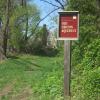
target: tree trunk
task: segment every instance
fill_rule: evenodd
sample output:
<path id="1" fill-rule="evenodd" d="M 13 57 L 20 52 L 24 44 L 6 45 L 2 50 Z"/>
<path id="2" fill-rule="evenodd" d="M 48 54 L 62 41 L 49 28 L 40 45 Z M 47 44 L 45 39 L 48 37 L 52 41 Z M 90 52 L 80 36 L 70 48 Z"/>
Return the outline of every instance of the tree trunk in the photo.
<path id="1" fill-rule="evenodd" d="M 6 25 L 5 26 L 4 35 L 3 40 L 4 38 L 3 43 L 3 47 L 5 57 L 7 54 L 7 45 L 8 39 L 9 27 L 9 23 L 10 13 L 9 15 L 10 11 L 10 7 L 11 1 L 9 0 L 7 0 L 6 11 Z"/>
<path id="2" fill-rule="evenodd" d="M 21 0 L 21 4 L 23 7 L 24 3 L 24 0 Z"/>
<path id="3" fill-rule="evenodd" d="M 3 43 L 4 55 L 7 56 L 7 48 L 8 36 L 8 25 L 5 30 L 3 40 L 4 38 Z"/>
<path id="4" fill-rule="evenodd" d="M 26 0 L 24 0 L 24 5 L 26 9 L 26 30 L 25 35 L 25 39 L 26 43 L 28 38 L 27 36 L 28 32 L 28 25 L 29 27 L 28 23 L 29 19 L 28 18 L 28 13 L 27 4 Z"/>
<path id="5" fill-rule="evenodd" d="M 28 27 L 29 29 L 28 25 L 29 27 L 28 21 L 29 23 L 28 15 L 27 2 L 27 0 L 21 0 L 21 6 L 25 8 L 26 12 L 26 21 L 25 34 L 23 39 L 24 45 L 24 49 L 27 54 L 27 45 L 26 47 L 28 39 L 28 38 L 27 34 L 28 36 Z"/>
<path id="6" fill-rule="evenodd" d="M 3 51 L 3 36 L 1 28 L 0 31 L 0 60 L 1 62 L 4 58 L 5 60 L 5 57 Z"/>

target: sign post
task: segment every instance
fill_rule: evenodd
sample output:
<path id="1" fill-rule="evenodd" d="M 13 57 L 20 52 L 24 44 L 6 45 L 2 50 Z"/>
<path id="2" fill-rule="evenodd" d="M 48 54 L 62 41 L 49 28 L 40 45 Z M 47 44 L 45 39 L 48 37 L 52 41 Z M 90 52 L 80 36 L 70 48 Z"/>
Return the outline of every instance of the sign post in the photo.
<path id="1" fill-rule="evenodd" d="M 71 40 L 78 40 L 79 34 L 79 12 L 77 11 L 62 11 L 64 12 L 59 12 L 59 29 L 58 40 L 64 40 L 64 100 L 70 100 L 71 98 L 70 86 L 71 82 L 70 84 L 71 78 Z"/>
<path id="2" fill-rule="evenodd" d="M 63 100 L 70 100 L 70 82 L 71 76 L 70 78 L 71 74 L 71 54 L 70 56 L 71 52 L 70 47 L 71 47 L 71 43 L 70 42 L 72 41 L 68 40 L 65 40 L 64 43 L 64 98 L 67 98 Z"/>

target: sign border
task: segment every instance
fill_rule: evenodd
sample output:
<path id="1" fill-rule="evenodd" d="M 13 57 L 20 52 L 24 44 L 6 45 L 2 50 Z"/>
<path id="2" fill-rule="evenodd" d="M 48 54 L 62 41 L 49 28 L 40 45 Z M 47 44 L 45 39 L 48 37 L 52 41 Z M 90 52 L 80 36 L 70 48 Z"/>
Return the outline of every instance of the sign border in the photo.
<path id="1" fill-rule="evenodd" d="M 58 21 L 58 29 L 57 40 L 78 40 L 79 38 L 79 11 L 59 11 L 58 14 L 59 12 Z M 69 14 L 74 14 L 72 13 L 77 13 L 78 19 L 78 25 L 77 30 L 78 28 L 77 35 L 78 35 L 77 38 L 67 38 L 61 37 L 59 36 L 60 32 L 60 15 L 62 14 L 66 14 L 64 15 Z"/>

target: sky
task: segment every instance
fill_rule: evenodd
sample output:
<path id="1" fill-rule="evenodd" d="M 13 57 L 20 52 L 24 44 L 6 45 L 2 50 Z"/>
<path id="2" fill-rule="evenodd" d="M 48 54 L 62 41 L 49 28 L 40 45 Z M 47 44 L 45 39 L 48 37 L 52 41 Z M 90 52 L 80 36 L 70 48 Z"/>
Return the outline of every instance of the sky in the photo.
<path id="1" fill-rule="evenodd" d="M 41 19 L 46 16 L 49 12 L 50 12 L 55 8 L 53 6 L 40 0 L 31 0 L 31 4 L 34 3 L 37 5 L 41 13 Z M 52 20 L 51 21 L 52 17 L 59 15 L 58 14 L 58 12 L 56 11 L 53 13 L 40 23 L 40 25 L 46 24 L 49 28 L 53 28 L 53 26 L 55 26 Z M 54 0 L 51 1 L 54 3 L 55 3 Z M 49 1 L 50 1 L 51 0 L 49 0 Z"/>

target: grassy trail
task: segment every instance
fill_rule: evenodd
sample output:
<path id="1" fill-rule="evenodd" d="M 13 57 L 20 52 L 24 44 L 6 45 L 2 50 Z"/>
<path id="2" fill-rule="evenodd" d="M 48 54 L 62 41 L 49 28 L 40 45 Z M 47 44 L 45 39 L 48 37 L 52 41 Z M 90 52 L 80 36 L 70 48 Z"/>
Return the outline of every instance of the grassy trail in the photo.
<path id="1" fill-rule="evenodd" d="M 59 90 L 56 90 L 60 87 L 62 87 L 61 84 L 61 74 L 63 74 L 62 71 L 62 67 L 60 63 L 61 62 L 61 58 L 57 57 L 43 57 L 39 56 L 23 55 L 19 55 L 21 56 L 13 57 L 9 57 L 8 60 L 5 61 L 0 64 L 0 100 L 63 100 L 61 99 L 56 99 L 58 98 L 54 96 L 61 93 L 56 93 Z M 51 95 L 53 92 L 57 94 L 51 96 Z M 61 92 L 61 88 L 60 91 Z"/>

